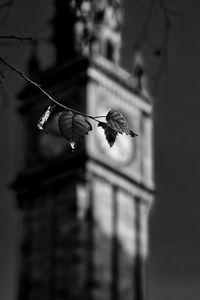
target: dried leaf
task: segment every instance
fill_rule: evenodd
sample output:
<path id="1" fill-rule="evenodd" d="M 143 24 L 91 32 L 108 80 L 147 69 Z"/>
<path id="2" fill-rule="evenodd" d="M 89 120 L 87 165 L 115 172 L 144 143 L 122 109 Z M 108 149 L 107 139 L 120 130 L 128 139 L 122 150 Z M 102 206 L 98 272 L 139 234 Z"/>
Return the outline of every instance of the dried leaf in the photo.
<path id="1" fill-rule="evenodd" d="M 74 150 L 80 140 L 81 139 L 92 130 L 92 127 L 90 123 L 83 116 L 78 114 L 76 115 L 69 111 L 70 112 L 64 112 L 59 116 L 58 121 L 59 126 L 62 136 L 68 140 L 72 149 L 73 150 Z"/>
<path id="2" fill-rule="evenodd" d="M 106 139 L 108 142 L 111 148 L 114 145 L 118 132 L 112 129 L 108 124 L 103 122 L 99 122 L 98 125 L 98 127 L 102 127 L 104 130 L 104 134 L 105 132 Z"/>
<path id="3" fill-rule="evenodd" d="M 43 130 L 45 130 L 47 133 L 47 122 L 55 105 L 52 106 L 50 105 L 42 116 L 39 120 L 37 125 L 38 129 Z"/>
<path id="4" fill-rule="evenodd" d="M 106 117 L 107 122 L 109 127 L 111 127 L 111 128 L 119 133 L 125 133 L 125 134 L 133 136 L 133 132 L 130 130 L 126 121 L 122 114 L 117 110 L 115 109 L 111 109 L 108 113 Z"/>

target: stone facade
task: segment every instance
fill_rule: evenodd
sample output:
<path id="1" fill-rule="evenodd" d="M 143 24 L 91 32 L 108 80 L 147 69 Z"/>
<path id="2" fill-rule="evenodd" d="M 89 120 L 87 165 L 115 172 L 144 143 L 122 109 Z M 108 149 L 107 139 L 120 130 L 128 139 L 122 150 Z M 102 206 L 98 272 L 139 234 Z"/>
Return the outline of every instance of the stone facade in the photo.
<path id="1" fill-rule="evenodd" d="M 41 81 L 42 87 L 61 103 L 90 115 L 100 114 L 99 109 L 117 108 L 122 111 L 130 122 L 130 127 L 140 135 L 137 139 L 125 141 L 113 148 L 117 150 L 105 149 L 98 140 L 98 128 L 94 126 L 93 132 L 78 147 L 74 154 L 59 135 L 56 116 L 49 121 L 49 135 L 38 132 L 36 126 L 37 121 L 48 102 L 45 97 L 31 87 L 26 88 L 21 94 L 21 106 L 20 110 L 24 123 L 24 167 L 14 184 L 18 200 L 18 205 L 22 212 L 23 233 L 21 243 L 21 257 L 19 279 L 19 300 L 50 300 L 82 299 L 107 300 L 145 300 L 145 263 L 148 252 L 148 218 L 154 191 L 152 145 L 152 108 L 151 99 L 145 94 L 138 94 L 133 77 L 118 66 L 119 57 L 109 57 L 100 51 L 96 56 L 73 59 L 42 74 Z M 120 31 L 103 20 L 103 25 L 113 38 Z M 113 47 L 118 54 L 120 42 Z M 99 106 L 105 104 L 104 108 Z"/>

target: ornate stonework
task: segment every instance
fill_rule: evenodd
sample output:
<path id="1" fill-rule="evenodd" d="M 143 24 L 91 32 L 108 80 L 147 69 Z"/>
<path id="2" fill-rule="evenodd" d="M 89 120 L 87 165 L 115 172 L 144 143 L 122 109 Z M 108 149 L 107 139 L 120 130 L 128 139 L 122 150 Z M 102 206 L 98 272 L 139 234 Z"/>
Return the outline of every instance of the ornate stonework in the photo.
<path id="1" fill-rule="evenodd" d="M 72 1 L 71 6 L 76 16 L 76 20 L 74 28 L 75 40 L 75 47 L 76 51 L 80 54 L 89 56 L 90 55 L 94 56 L 101 55 L 118 64 L 120 60 L 121 36 L 122 14 L 120 1 L 110 1 L 104 0 L 98 1 L 96 0 L 92 1 L 86 0 L 81 1 Z"/>

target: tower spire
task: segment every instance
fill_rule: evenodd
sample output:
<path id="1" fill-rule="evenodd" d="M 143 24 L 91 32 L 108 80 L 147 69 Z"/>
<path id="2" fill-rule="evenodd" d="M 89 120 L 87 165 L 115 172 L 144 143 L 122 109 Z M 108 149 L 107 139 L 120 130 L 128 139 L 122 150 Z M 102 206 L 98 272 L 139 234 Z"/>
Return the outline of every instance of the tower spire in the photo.
<path id="1" fill-rule="evenodd" d="M 121 40 L 122 13 L 120 0 L 75 0 L 67 1 L 61 0 L 59 1 L 55 1 L 56 9 L 56 14 L 54 18 L 54 25 L 55 29 L 54 40 L 56 46 L 57 58 L 57 63 L 63 62 L 81 55 L 82 56 L 87 56 L 92 57 L 100 55 L 119 65 L 120 60 Z"/>

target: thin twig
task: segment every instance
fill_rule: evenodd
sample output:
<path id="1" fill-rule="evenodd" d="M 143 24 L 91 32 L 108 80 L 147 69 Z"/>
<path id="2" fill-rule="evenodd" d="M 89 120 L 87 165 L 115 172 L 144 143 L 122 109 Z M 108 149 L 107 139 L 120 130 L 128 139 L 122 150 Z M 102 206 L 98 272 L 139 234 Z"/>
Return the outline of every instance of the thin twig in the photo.
<path id="1" fill-rule="evenodd" d="M 162 1 L 162 0 L 159 0 L 160 4 L 162 8 L 164 19 L 164 29 L 162 47 L 161 52 L 162 50 L 162 55 L 158 68 L 154 77 L 154 80 L 153 91 L 156 91 L 157 88 L 162 74 L 164 71 L 169 74 L 169 70 L 168 66 L 169 62 L 168 63 L 169 42 L 171 26 L 170 18 L 169 15 L 170 15 L 168 9 L 167 10 Z"/>
<path id="2" fill-rule="evenodd" d="M 6 8 L 5 14 L 4 15 L 1 21 L 1 26 L 3 26 L 6 21 L 7 17 L 8 17 L 11 7 L 13 4 L 14 0 L 10 0 L 6 2 L 7 3 L 2 4 L 2 9 Z"/>
<path id="3" fill-rule="evenodd" d="M 10 4 L 11 6 L 12 1 L 8 1 L 0 5 L 0 10 L 7 8 Z"/>
<path id="4" fill-rule="evenodd" d="M 76 114 L 82 115 L 83 116 L 87 118 L 89 118 L 97 122 L 100 122 L 96 119 L 103 117 L 101 116 L 94 117 L 83 113 L 79 111 L 68 107 L 59 102 L 49 95 L 40 85 L 33 81 L 29 78 L 22 72 L 18 70 L 14 67 L 11 65 L 1 57 L 0 58 L 0 62 L 1 62 L 11 69 L 11 70 L 19 75 L 28 82 L 37 88 L 50 100 L 54 103 L 68 111 L 70 111 Z"/>
<path id="5" fill-rule="evenodd" d="M 151 0 L 151 2 L 147 11 L 147 13 L 145 17 L 144 22 L 142 26 L 142 31 L 139 37 L 137 38 L 133 44 L 133 48 L 137 48 L 141 46 L 139 45 L 144 41 L 151 47 L 153 47 L 154 46 L 148 35 L 148 30 L 150 26 L 149 27 L 151 20 L 153 11 L 156 4 L 157 0 Z"/>
<path id="6" fill-rule="evenodd" d="M 137 40 L 134 42 L 133 47 L 137 49 L 141 48 L 142 44 L 146 43 L 148 47 L 152 50 L 154 55 L 160 59 L 157 69 L 154 76 L 153 91 L 155 91 L 158 85 L 158 83 L 163 72 L 169 73 L 168 67 L 169 61 L 168 55 L 169 49 L 169 42 L 171 30 L 171 17 L 176 16 L 180 16 L 183 14 L 179 11 L 175 10 L 168 7 L 171 3 L 170 3 L 165 0 L 151 0 L 145 19 L 143 24 L 141 33 Z M 162 41 L 156 44 L 152 40 L 149 35 L 150 24 L 152 20 L 153 16 L 153 12 L 157 4 L 159 7 L 159 14 L 163 14 L 163 20 L 162 27 L 164 32 L 163 33 Z"/>
<path id="7" fill-rule="evenodd" d="M 2 71 L 0 69 L 0 75 L 4 80 L 5 77 Z"/>
<path id="8" fill-rule="evenodd" d="M 10 35 L 0 35 L 0 39 L 10 39 L 19 40 L 21 42 L 28 40 L 32 40 L 34 38 L 30 37 L 23 37 L 12 35 L 8 36 Z"/>

